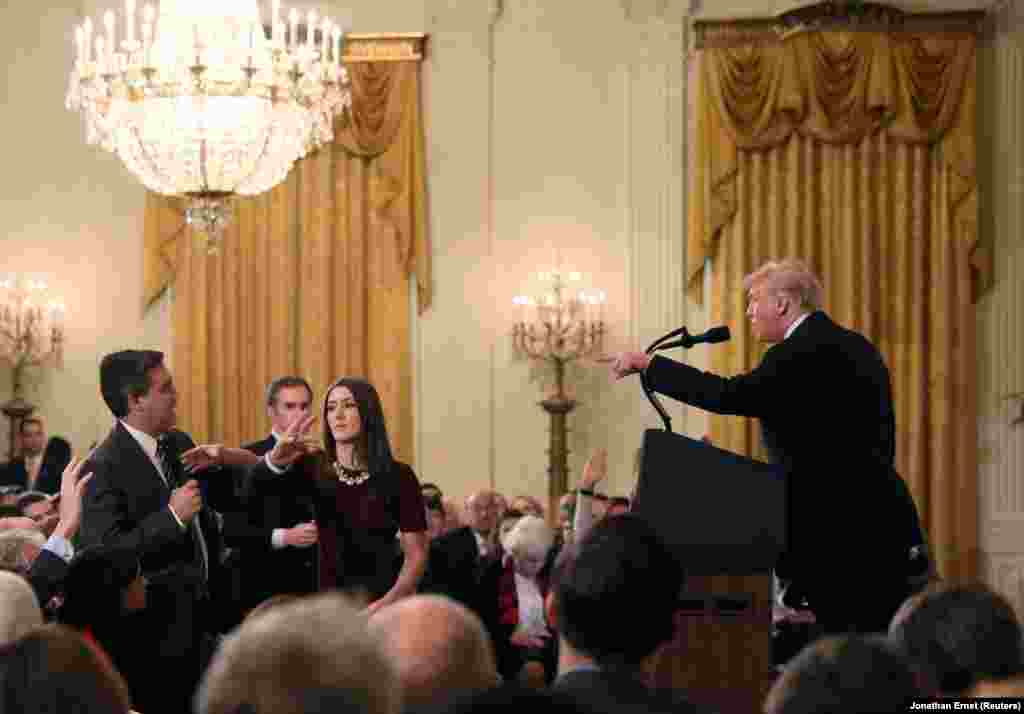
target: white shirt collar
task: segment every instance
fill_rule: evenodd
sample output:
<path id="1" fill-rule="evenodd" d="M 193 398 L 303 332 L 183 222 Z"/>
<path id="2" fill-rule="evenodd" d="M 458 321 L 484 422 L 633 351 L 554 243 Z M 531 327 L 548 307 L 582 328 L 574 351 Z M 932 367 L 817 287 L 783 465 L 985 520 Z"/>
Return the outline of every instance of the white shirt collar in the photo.
<path id="1" fill-rule="evenodd" d="M 784 339 L 787 339 L 799 326 L 809 315 L 811 313 L 804 313 L 795 320 L 790 326 L 785 333 Z"/>
<path id="2" fill-rule="evenodd" d="M 159 464 L 159 459 L 157 455 L 158 443 L 156 438 L 131 426 L 121 419 L 120 422 L 128 432 L 139 444 L 151 461 L 156 465 L 159 472 L 163 475 L 162 470 Z"/>

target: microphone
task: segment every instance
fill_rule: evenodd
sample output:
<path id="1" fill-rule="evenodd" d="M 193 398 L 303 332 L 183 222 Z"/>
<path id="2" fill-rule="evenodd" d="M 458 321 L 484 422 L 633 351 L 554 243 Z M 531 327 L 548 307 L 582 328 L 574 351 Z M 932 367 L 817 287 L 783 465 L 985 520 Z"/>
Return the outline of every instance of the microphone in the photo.
<path id="1" fill-rule="evenodd" d="M 697 344 L 706 343 L 711 344 L 723 342 L 727 341 L 732 337 L 728 326 L 718 326 L 710 329 L 703 333 L 696 335 L 689 335 L 685 328 L 682 329 L 682 337 L 677 340 L 659 345 L 654 349 L 658 350 L 669 349 L 679 347 L 690 348 Z"/>

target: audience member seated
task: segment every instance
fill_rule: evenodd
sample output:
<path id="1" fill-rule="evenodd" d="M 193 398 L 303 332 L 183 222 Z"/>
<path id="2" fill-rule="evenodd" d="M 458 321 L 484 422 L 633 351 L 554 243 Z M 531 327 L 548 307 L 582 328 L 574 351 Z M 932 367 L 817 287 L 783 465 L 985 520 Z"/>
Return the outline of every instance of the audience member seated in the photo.
<path id="1" fill-rule="evenodd" d="M 362 714 L 398 714 L 400 703 L 398 681 L 394 669 L 379 645 L 368 632 L 364 618 L 353 604 L 339 593 L 303 597 L 297 601 L 275 607 L 255 617 L 248 618 L 222 642 L 205 674 L 196 697 L 195 714 L 318 714 L 322 712 L 358 712 Z"/>
<path id="2" fill-rule="evenodd" d="M 54 451 L 49 461 L 45 457 L 47 441 L 43 420 L 38 417 L 27 417 L 20 422 L 18 434 L 18 457 L 9 462 L 4 468 L 0 469 L 0 484 L 21 486 L 24 490 L 35 490 L 50 494 L 55 493 L 59 488 L 60 477 L 70 458 L 70 451 L 62 461 Z"/>
<path id="3" fill-rule="evenodd" d="M 532 515 L 540 518 L 544 518 L 544 507 L 538 499 L 528 495 L 519 495 L 511 500 L 508 506 L 509 510 L 516 510 L 521 512 L 525 515 Z"/>
<path id="4" fill-rule="evenodd" d="M 1021 626 L 1012 607 L 1004 597 L 982 584 L 959 585 L 935 584 L 912 598 L 896 613 L 889 635 L 891 641 L 910 661 L 917 671 L 924 690 L 933 696 L 962 696 L 979 683 L 1008 681 L 1024 673 Z"/>
<path id="5" fill-rule="evenodd" d="M 396 669 L 402 694 L 402 707 L 404 712 L 440 711 L 459 698 L 496 686 L 499 682 L 494 651 L 490 639 L 479 618 L 467 608 L 446 597 L 433 595 L 416 595 L 381 609 L 370 618 L 369 631 L 380 640 L 386 656 Z"/>
<path id="6" fill-rule="evenodd" d="M 496 522 L 495 493 L 489 490 L 482 490 L 471 495 L 466 502 L 466 526 L 453 530 L 434 540 L 430 544 L 427 569 L 420 586 L 420 592 L 446 595 L 468 607 L 480 617 L 493 640 L 497 641 L 498 617 L 498 584 L 502 570 L 502 551 L 495 538 Z"/>
<path id="7" fill-rule="evenodd" d="M 804 649 L 785 669 L 768 694 L 764 710 L 766 714 L 877 714 L 907 711 L 909 699 L 920 695 L 910 663 L 881 636 L 846 636 L 821 639 Z"/>
<path id="8" fill-rule="evenodd" d="M 21 515 L 32 519 L 43 533 L 48 536 L 52 533 L 57 523 L 59 516 L 55 500 L 52 496 L 40 491 L 28 491 L 21 494 L 16 503 Z"/>
<path id="9" fill-rule="evenodd" d="M 63 585 L 63 602 L 58 614 L 59 622 L 75 629 L 109 656 L 120 673 L 125 677 L 135 700 L 140 701 L 139 691 L 144 687 L 152 686 L 152 670 L 146 656 L 146 648 L 152 644 L 141 641 L 136 636 L 142 630 L 136 614 L 146 607 L 146 581 L 142 575 L 140 562 L 132 551 L 102 545 L 87 548 L 76 555 L 69 566 Z"/>
<path id="10" fill-rule="evenodd" d="M 46 542 L 46 537 L 36 528 L 17 528 L 0 531 L 0 570 L 8 571 L 24 576 L 28 575 L 35 561 Z"/>
<path id="11" fill-rule="evenodd" d="M 130 710 L 130 696 L 125 682 L 99 650 L 70 629 L 59 625 L 46 625 L 31 631 L 18 641 L 8 646 L 0 662 L 0 687 L 0 712 L 65 712 L 77 714 L 127 714 Z"/>
<path id="12" fill-rule="evenodd" d="M 551 587 L 545 600 L 548 621 L 554 623 L 559 637 L 558 674 L 552 689 L 569 695 L 587 712 L 699 712 L 678 693 L 648 689 L 640 674 L 663 645 L 672 641 L 675 634 L 675 614 L 684 579 L 682 569 L 651 526 L 631 514 L 605 519 L 595 524 L 584 540 L 565 546 L 555 564 Z"/>
<path id="13" fill-rule="evenodd" d="M 427 528 L 428 537 L 431 541 L 447 532 L 446 523 L 445 507 L 441 496 L 436 494 L 429 495 L 424 491 L 424 505 L 426 510 Z"/>
<path id="14" fill-rule="evenodd" d="M 42 615 L 39 603 L 31 587 L 25 579 L 11 572 L 0 571 L 0 647 L 19 639 L 29 631 L 43 623 Z"/>
<path id="15" fill-rule="evenodd" d="M 541 518 L 531 515 L 524 515 L 516 523 L 502 542 L 507 557 L 499 587 L 499 612 L 502 640 L 497 643 L 500 673 L 508 680 L 516 680 L 527 686 L 542 688 L 553 680 L 557 663 L 557 651 L 545 618 L 544 599 L 548 589 L 548 580 L 554 556 L 555 531 Z"/>
<path id="16" fill-rule="evenodd" d="M 514 528 L 516 524 L 524 515 L 521 511 L 509 509 L 504 514 L 498 525 L 497 531 L 498 533 L 498 542 L 502 544 L 503 550 L 506 537 L 510 531 Z M 507 559 L 507 550 L 506 557 Z"/>

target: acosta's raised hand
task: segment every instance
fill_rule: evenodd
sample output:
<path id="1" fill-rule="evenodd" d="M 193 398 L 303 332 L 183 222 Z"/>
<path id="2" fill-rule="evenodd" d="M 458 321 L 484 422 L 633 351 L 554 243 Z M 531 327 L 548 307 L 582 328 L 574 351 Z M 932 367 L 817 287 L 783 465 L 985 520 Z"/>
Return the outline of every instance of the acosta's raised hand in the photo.
<path id="1" fill-rule="evenodd" d="M 313 425 L 317 419 L 316 415 L 305 416 L 298 415 L 275 445 L 269 456 L 270 461 L 276 468 L 285 468 L 290 466 L 311 450 L 308 439 Z"/>

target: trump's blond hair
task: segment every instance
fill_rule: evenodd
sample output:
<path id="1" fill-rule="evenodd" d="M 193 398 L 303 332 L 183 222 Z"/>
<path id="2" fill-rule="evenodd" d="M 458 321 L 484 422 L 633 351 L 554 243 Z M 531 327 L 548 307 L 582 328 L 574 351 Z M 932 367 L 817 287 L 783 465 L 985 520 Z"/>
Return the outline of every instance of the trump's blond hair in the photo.
<path id="1" fill-rule="evenodd" d="M 806 263 L 798 259 L 785 259 L 780 261 L 769 261 L 745 277 L 743 281 L 744 292 L 748 292 L 755 287 L 765 286 L 772 291 L 786 294 L 796 299 L 801 310 L 810 312 L 821 309 L 823 305 L 823 291 L 821 283 L 816 274 L 810 270 Z"/>

